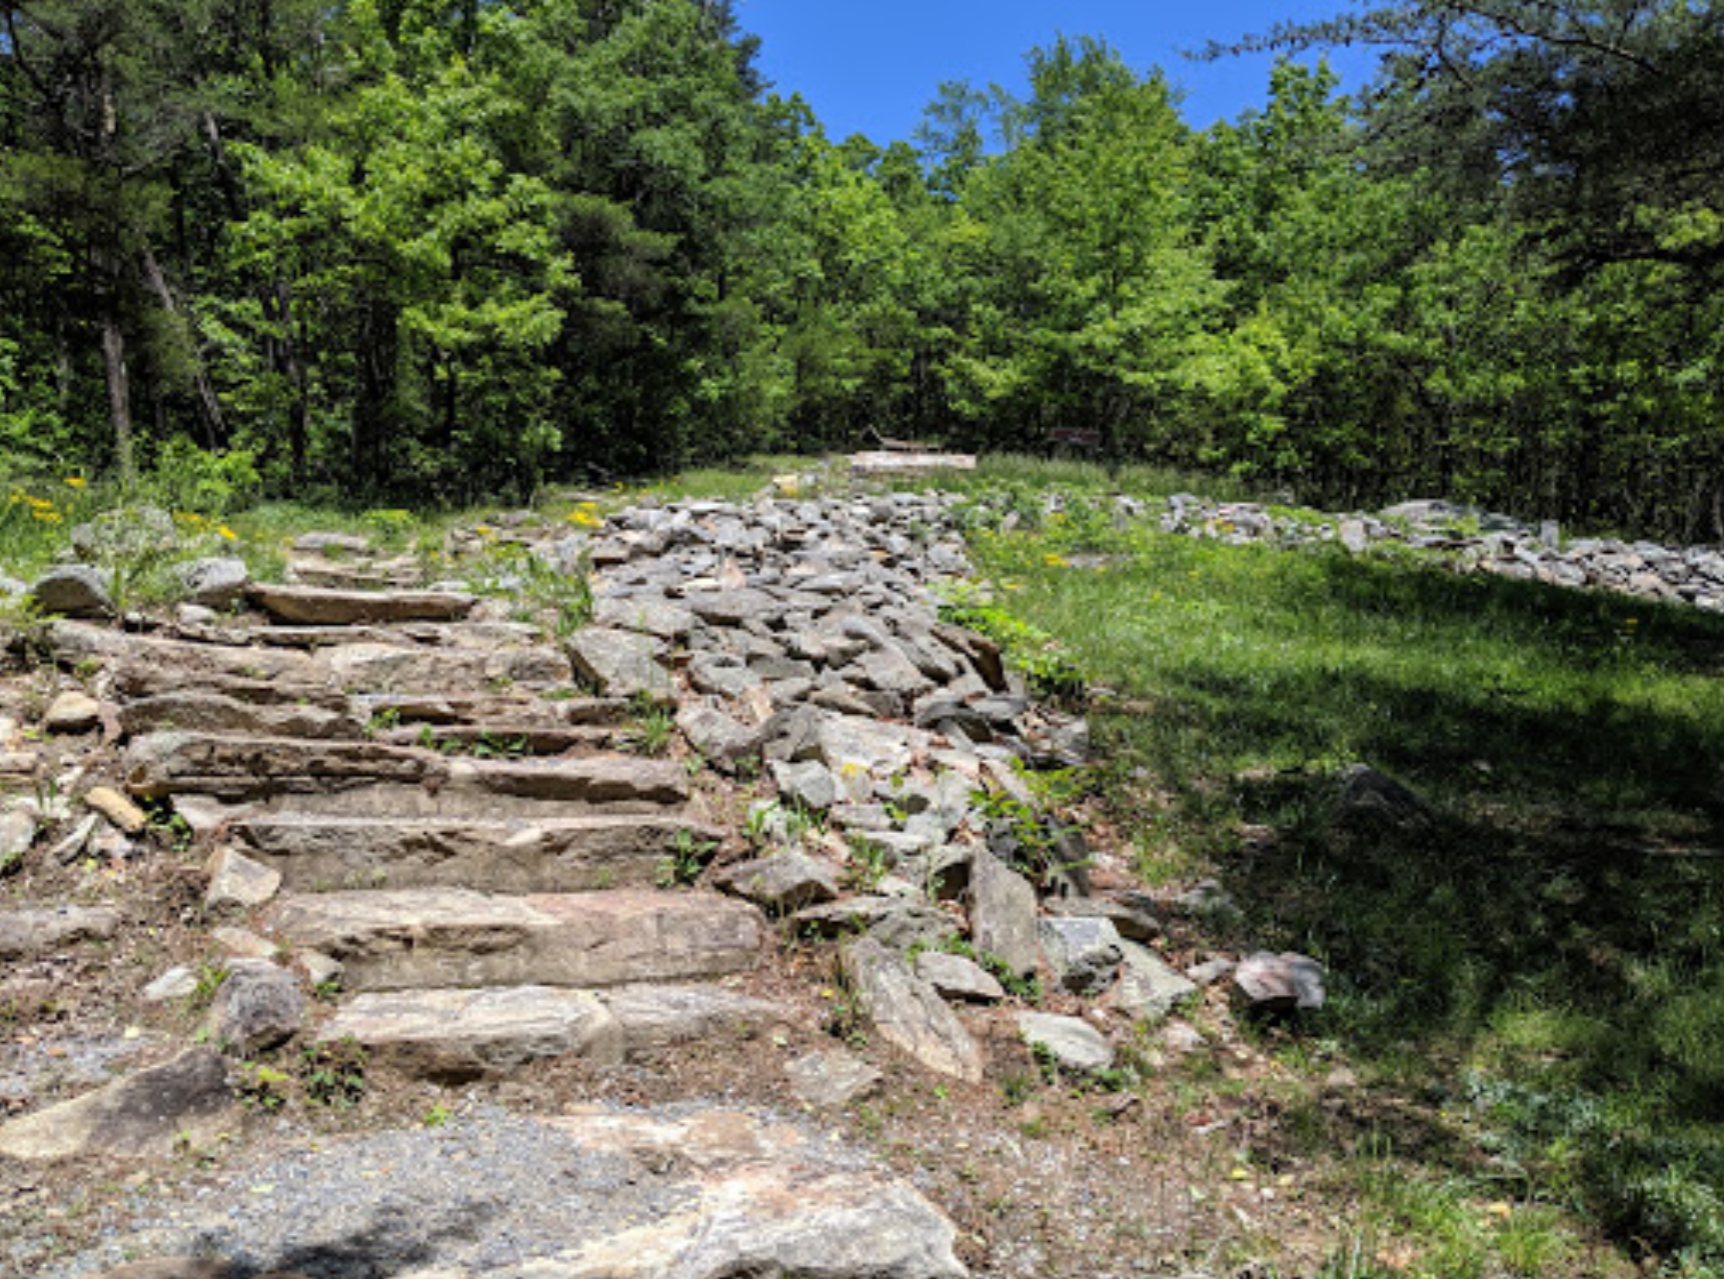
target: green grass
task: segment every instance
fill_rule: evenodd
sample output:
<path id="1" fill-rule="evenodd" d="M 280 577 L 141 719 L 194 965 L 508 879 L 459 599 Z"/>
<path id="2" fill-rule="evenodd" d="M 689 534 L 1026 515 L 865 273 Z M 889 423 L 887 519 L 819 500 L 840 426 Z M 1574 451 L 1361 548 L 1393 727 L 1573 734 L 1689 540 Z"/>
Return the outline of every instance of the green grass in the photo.
<path id="1" fill-rule="evenodd" d="M 1427 565 L 1199 542 L 1090 520 L 1083 501 L 1036 533 L 980 534 L 974 544 L 1001 607 L 1056 638 L 1065 657 L 1107 692 L 1092 709 L 1105 790 L 1127 829 L 1140 830 L 1139 863 L 1154 881 L 1218 871 L 1247 913 L 1239 944 L 1298 947 L 1331 966 L 1331 1002 L 1312 1030 L 1341 1042 L 1390 1086 L 1443 1093 L 1515 1174 L 1523 1200 L 1596 1223 L 1624 1244 L 1697 1277 L 1724 1258 L 1724 716 L 1724 621 L 1693 610 L 1450 573 Z M 1537 1213 L 1462 1238 L 1438 1219 L 1479 1188 L 1477 1170 L 1456 1166 L 1437 1179 L 1435 1218 L 1421 1227 L 1406 1204 L 1391 1214 L 1443 1260 L 1429 1273 L 1562 1274 L 1572 1242 Z M 1431 803 L 1435 820 L 1424 832 L 1345 837 L 1329 823 L 1338 769 L 1364 761 L 1407 783 Z M 1274 840 L 1242 841 L 1243 824 L 1272 826 Z"/>

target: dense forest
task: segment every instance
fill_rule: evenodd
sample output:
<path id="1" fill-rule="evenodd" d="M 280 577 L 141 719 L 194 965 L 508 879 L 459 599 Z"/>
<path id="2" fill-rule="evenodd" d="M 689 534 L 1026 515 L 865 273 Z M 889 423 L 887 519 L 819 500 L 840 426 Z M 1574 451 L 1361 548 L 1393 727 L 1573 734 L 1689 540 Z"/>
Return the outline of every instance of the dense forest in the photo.
<path id="1" fill-rule="evenodd" d="M 1724 19 L 1701 0 L 1408 0 L 1254 38 L 1254 47 L 1285 49 L 1266 109 L 1201 132 L 1187 126 L 1169 77 L 1130 68 L 1103 40 L 1064 40 L 1030 53 L 1027 92 L 948 84 L 909 140 L 830 139 L 804 101 L 772 92 L 728 0 L 27 0 L 0 13 L 0 472 L 130 476 L 215 453 L 268 491 L 446 499 L 770 451 L 859 445 L 879 433 L 981 449 L 1045 450 L 1054 431 L 1097 431 L 1104 456 L 1225 470 L 1313 501 L 1360 502 L 1420 491 L 1680 538 L 1724 538 Z M 1315 55 L 1338 41 L 1382 49 L 1376 83 L 1345 100 Z"/>

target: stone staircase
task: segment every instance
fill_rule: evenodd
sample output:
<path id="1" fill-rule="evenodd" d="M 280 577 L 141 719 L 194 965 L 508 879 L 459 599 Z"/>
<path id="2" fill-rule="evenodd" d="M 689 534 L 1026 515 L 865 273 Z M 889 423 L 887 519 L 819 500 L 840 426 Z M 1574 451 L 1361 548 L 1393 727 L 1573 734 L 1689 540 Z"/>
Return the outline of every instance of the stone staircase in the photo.
<path id="1" fill-rule="evenodd" d="M 279 887 L 253 916 L 263 937 L 305 972 L 338 975 L 343 1001 L 318 1038 L 355 1040 L 374 1056 L 441 1080 L 472 1077 L 571 1051 L 612 1063 L 635 1052 L 757 1025 L 782 1015 L 774 1006 L 713 983 L 756 966 L 768 936 L 759 908 L 730 897 L 656 887 L 667 861 L 716 844 L 725 832 L 699 819 L 683 765 L 619 751 L 631 704 L 579 693 L 567 658 L 523 624 L 472 621 L 479 600 L 457 592 L 272 586 L 251 589 L 265 620 L 253 625 L 188 628 L 178 640 L 57 622 L 48 641 L 62 663 L 94 658 L 108 667 L 119 730 L 128 735 L 123 782 L 137 799 L 167 804 L 222 857 L 253 863 L 253 879 Z"/>

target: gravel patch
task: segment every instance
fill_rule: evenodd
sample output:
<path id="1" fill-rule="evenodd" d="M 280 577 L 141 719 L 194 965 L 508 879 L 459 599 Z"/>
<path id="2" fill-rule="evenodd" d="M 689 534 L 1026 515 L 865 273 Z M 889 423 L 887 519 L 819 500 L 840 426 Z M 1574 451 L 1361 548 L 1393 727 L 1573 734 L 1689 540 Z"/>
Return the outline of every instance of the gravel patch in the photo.
<path id="1" fill-rule="evenodd" d="M 686 1182 L 621 1156 L 597 1152 L 552 1129 L 493 1107 L 440 1127 L 393 1131 L 297 1152 L 233 1171 L 222 1184 L 171 1203 L 133 1203 L 133 1231 L 46 1273 L 43 1279 L 81 1279 L 138 1256 L 191 1255 L 222 1257 L 249 1274 L 281 1269 L 301 1271 L 312 1279 L 381 1279 L 415 1270 L 454 1266 L 481 1273 L 553 1254 L 573 1243 L 658 1219 L 686 1201 L 692 1192 Z"/>

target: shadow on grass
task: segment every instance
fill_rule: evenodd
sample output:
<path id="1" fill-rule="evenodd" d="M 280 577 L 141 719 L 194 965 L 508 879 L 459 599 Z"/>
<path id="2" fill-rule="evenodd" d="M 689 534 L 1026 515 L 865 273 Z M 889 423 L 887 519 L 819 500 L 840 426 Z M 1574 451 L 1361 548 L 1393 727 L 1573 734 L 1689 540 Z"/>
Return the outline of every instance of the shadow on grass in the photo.
<path id="1" fill-rule="evenodd" d="M 1255 576 L 1208 624 L 1254 631 L 1250 644 L 1186 642 L 1140 669 L 1099 674 L 1153 700 L 1154 715 L 1098 716 L 1097 732 L 1121 767 L 1147 763 L 1211 823 L 1220 811 L 1275 828 L 1279 837 L 1224 857 L 1223 877 L 1242 904 L 1257 944 L 1305 949 L 1331 966 L 1333 1001 L 1316 1028 L 1380 1059 L 1422 1065 L 1499 1127 L 1504 1157 L 1570 1189 L 1623 1237 L 1716 1262 L 1724 1250 L 1724 830 L 1724 707 L 1710 681 L 1724 671 L 1724 620 L 1684 608 L 1322 556 Z M 1427 829 L 1349 835 L 1332 823 L 1337 765 L 1357 758 L 1412 784 L 1435 810 Z M 1229 780 L 1192 776 L 1215 765 L 1241 771 Z"/>

